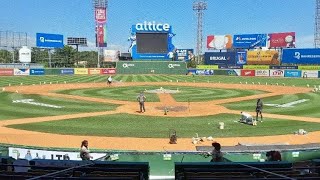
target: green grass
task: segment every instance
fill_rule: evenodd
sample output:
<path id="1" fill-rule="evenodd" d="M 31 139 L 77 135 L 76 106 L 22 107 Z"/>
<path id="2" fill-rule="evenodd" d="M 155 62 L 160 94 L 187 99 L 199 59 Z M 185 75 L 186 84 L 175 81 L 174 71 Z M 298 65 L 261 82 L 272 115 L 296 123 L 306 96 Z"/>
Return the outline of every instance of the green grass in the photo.
<path id="1" fill-rule="evenodd" d="M 49 97 L 34 95 L 25 95 L 21 94 L 4 92 L 0 92 L 0 107 L 1 111 L 0 116 L 0 120 L 14 119 L 19 118 L 25 118 L 36 117 L 49 116 L 69 114 L 73 114 L 87 112 L 105 111 L 114 110 L 118 105 L 96 103 L 67 99 Z M 64 107 L 59 109 L 55 108 L 43 107 L 34 105 L 19 103 L 13 103 L 13 100 L 20 100 L 22 99 L 32 99 L 36 102 L 59 106 L 63 106 Z"/>
<path id="2" fill-rule="evenodd" d="M 113 115 L 85 118 L 75 119 L 27 124 L 11 125 L 8 127 L 13 128 L 35 131 L 51 133 L 75 135 L 96 136 L 125 137 L 140 137 L 145 138 L 149 137 L 156 138 L 168 138 L 169 134 L 169 129 L 176 129 L 178 137 L 194 137 L 196 132 L 201 137 L 205 136 L 222 137 L 235 137 L 258 136 L 272 135 L 291 134 L 300 129 L 304 129 L 309 132 L 320 130 L 320 123 L 316 123 L 297 121 L 270 119 L 268 119 L 261 123 L 258 123 L 258 126 L 252 126 L 239 123 L 234 121 L 238 120 L 239 115 L 222 114 L 213 116 L 199 117 L 185 117 L 181 118 L 159 117 L 153 117 L 122 114 L 117 114 Z M 225 130 L 218 130 L 218 122 L 225 122 Z"/>
<path id="3" fill-rule="evenodd" d="M 264 107 L 263 112 L 275 114 L 298 116 L 314 117 L 319 118 L 320 118 L 320 110 L 319 112 L 320 106 L 320 94 L 314 93 L 310 93 L 306 94 L 284 95 L 282 95 L 263 99 L 264 104 L 284 104 L 292 102 L 303 99 L 309 99 L 309 101 L 300 104 L 292 105 L 295 107 L 289 107 L 285 108 L 281 107 L 273 107 L 264 105 Z M 224 106 L 230 109 L 244 111 L 255 111 L 255 108 L 256 100 L 247 100 L 249 101 L 235 102 L 237 103 L 224 104 Z"/>
<path id="4" fill-rule="evenodd" d="M 129 87 L 118 87 L 106 88 L 84 89 L 75 89 L 58 91 L 58 93 L 85 96 L 103 98 L 120 100 L 131 101 L 136 101 L 137 96 L 140 91 L 160 89 L 160 87 L 171 90 L 176 90 L 178 89 L 180 93 L 172 94 L 173 98 L 180 102 L 188 102 L 186 101 L 195 102 L 209 101 L 212 100 L 230 98 L 246 96 L 263 93 L 262 91 L 250 90 L 228 89 L 207 88 L 199 87 L 172 86 L 131 86 Z M 159 102 L 159 98 L 157 94 L 151 93 L 145 93 L 148 102 Z"/>

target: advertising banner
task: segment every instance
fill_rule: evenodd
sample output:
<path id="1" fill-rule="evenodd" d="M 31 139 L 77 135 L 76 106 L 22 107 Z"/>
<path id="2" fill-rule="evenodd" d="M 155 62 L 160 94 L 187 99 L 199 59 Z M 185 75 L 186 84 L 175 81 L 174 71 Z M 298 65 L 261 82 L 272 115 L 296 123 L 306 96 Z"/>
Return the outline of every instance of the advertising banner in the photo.
<path id="1" fill-rule="evenodd" d="M 284 71 L 286 70 L 282 70 L 278 69 L 280 70 L 270 70 L 270 76 L 273 77 L 284 77 L 284 73 L 285 75 Z"/>
<path id="2" fill-rule="evenodd" d="M 60 75 L 61 74 L 61 70 L 59 69 L 50 69 L 46 68 L 45 71 L 45 75 Z"/>
<path id="3" fill-rule="evenodd" d="M 186 61 L 190 60 L 194 57 L 193 50 L 194 49 L 177 49 L 176 51 L 177 55 L 177 59 L 175 60 L 182 61 Z"/>
<path id="4" fill-rule="evenodd" d="M 237 52 L 236 55 L 236 64 L 239 65 L 245 65 L 247 62 L 247 52 L 245 51 L 239 51 L 241 52 Z"/>
<path id="5" fill-rule="evenodd" d="M 213 70 L 218 69 L 219 69 L 219 66 L 217 65 L 197 65 L 197 67 L 196 65 L 197 69 L 215 69 Z"/>
<path id="6" fill-rule="evenodd" d="M 230 72 L 227 70 L 214 70 L 214 75 L 230 75 L 228 73 Z"/>
<path id="7" fill-rule="evenodd" d="M 104 62 L 115 62 L 119 61 L 120 52 L 116 50 L 104 50 L 103 54 L 104 56 Z"/>
<path id="8" fill-rule="evenodd" d="M 264 51 L 258 50 L 260 51 L 248 51 L 247 54 L 247 64 L 250 65 L 278 65 L 280 64 L 279 55 L 278 51 L 274 51 L 270 50 Z"/>
<path id="9" fill-rule="evenodd" d="M 231 70 L 227 70 L 228 72 L 228 76 L 241 76 L 241 70 L 239 69 L 233 69 Z"/>
<path id="10" fill-rule="evenodd" d="M 60 48 L 64 47 L 63 35 L 57 34 L 51 34 L 41 33 L 37 33 L 36 36 L 36 46 L 42 48 Z"/>
<path id="11" fill-rule="evenodd" d="M 238 65 L 218 65 L 219 69 L 242 69 L 243 67 L 244 66 Z"/>
<path id="12" fill-rule="evenodd" d="M 14 69 L 0 69 L 0 76 L 13 76 L 14 74 Z"/>
<path id="13" fill-rule="evenodd" d="M 38 159 L 57 160 L 76 160 L 80 161 L 81 160 L 79 152 L 75 152 L 57 151 L 52 151 L 42 150 L 32 149 L 18 148 L 10 147 L 8 148 L 9 154 L 9 156 L 14 158 L 16 159 L 20 159 L 20 158 L 24 159 L 28 151 L 30 151 L 32 159 Z M 90 155 L 94 158 L 92 159 L 97 159 L 102 157 L 105 156 L 105 153 L 90 153 Z"/>
<path id="14" fill-rule="evenodd" d="M 205 64 L 210 65 L 221 65 L 225 64 L 230 65 L 235 65 L 235 52 L 205 52 Z"/>
<path id="15" fill-rule="evenodd" d="M 295 32 L 285 32 L 283 33 L 273 33 L 269 34 L 269 47 L 272 48 L 295 48 Z"/>
<path id="16" fill-rule="evenodd" d="M 99 47 L 107 47 L 107 37 L 106 28 L 106 24 L 98 24 L 96 27 L 96 46 Z"/>
<path id="17" fill-rule="evenodd" d="M 249 69 L 253 70 L 258 69 L 269 69 L 269 66 L 267 65 L 245 65 L 244 64 L 243 69 Z"/>
<path id="18" fill-rule="evenodd" d="M 296 69 L 303 70 L 320 70 L 320 66 L 298 66 L 298 68 Z"/>
<path id="19" fill-rule="evenodd" d="M 255 76 L 255 70 L 241 70 L 241 76 Z"/>
<path id="20" fill-rule="evenodd" d="M 216 49 L 220 50 L 225 49 L 231 49 L 232 47 L 232 36 L 230 35 L 210 35 L 208 36 L 207 37 L 207 48 L 210 49 Z"/>
<path id="21" fill-rule="evenodd" d="M 45 74 L 45 70 L 43 69 L 30 69 L 30 75 L 44 75 Z"/>
<path id="22" fill-rule="evenodd" d="M 106 8 L 100 7 L 95 7 L 95 21 L 100 24 L 106 23 L 107 19 L 106 10 Z"/>
<path id="23" fill-rule="evenodd" d="M 255 70 L 255 76 L 262 77 L 269 77 L 270 75 L 270 71 L 268 70 Z"/>
<path id="24" fill-rule="evenodd" d="M 236 48 L 244 48 L 249 49 L 257 47 L 266 47 L 267 41 L 267 34 L 242 34 L 240 35 L 234 35 L 233 38 L 233 47 Z"/>
<path id="25" fill-rule="evenodd" d="M 88 69 L 86 68 L 75 68 L 74 70 L 74 74 L 79 75 L 88 75 Z"/>
<path id="26" fill-rule="evenodd" d="M 89 75 L 98 75 L 102 74 L 101 71 L 101 69 L 97 69 L 93 68 L 94 69 L 89 69 L 88 71 Z"/>
<path id="27" fill-rule="evenodd" d="M 270 69 L 298 69 L 298 66 L 270 66 Z"/>
<path id="28" fill-rule="evenodd" d="M 214 75 L 214 70 L 199 70 L 197 69 L 195 73 L 197 75 Z"/>
<path id="29" fill-rule="evenodd" d="M 320 64 L 320 49 L 283 49 L 282 59 L 282 63 L 285 64 Z"/>
<path id="30" fill-rule="evenodd" d="M 305 78 L 318 78 L 319 76 L 319 75 L 318 71 L 303 70 L 302 73 L 302 77 Z"/>
<path id="31" fill-rule="evenodd" d="M 116 69 L 114 68 L 105 68 L 101 69 L 101 74 L 107 75 L 112 74 L 116 74 Z"/>
<path id="32" fill-rule="evenodd" d="M 285 77 L 293 77 L 298 78 L 302 77 L 302 72 L 299 70 L 285 70 Z"/>
<path id="33" fill-rule="evenodd" d="M 70 69 L 72 68 L 68 69 L 60 69 L 60 74 L 63 75 L 73 75 L 74 73 L 74 69 Z"/>
<path id="34" fill-rule="evenodd" d="M 30 75 L 30 69 L 16 69 L 15 67 L 14 71 L 14 75 L 17 76 L 26 76 Z"/>

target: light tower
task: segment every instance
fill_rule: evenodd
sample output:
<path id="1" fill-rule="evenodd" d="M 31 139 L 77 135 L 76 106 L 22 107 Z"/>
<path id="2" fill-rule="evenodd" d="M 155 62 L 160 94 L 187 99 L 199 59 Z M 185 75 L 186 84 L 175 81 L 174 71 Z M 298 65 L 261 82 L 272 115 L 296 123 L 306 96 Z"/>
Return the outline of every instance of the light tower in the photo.
<path id="1" fill-rule="evenodd" d="M 315 29 L 314 40 L 314 44 L 315 48 L 320 48 L 320 0 L 316 0 L 315 19 Z"/>
<path id="2" fill-rule="evenodd" d="M 95 21 L 96 45 L 98 49 L 98 61 L 97 66 L 99 69 L 100 65 L 100 57 L 101 53 L 103 56 L 103 48 L 107 46 L 106 33 L 107 14 L 108 0 L 93 0 L 93 2 Z"/>
<path id="3" fill-rule="evenodd" d="M 193 4 L 193 9 L 196 13 L 197 19 L 197 44 L 196 48 L 197 62 L 199 65 L 199 58 L 202 54 L 203 40 L 203 21 L 204 11 L 207 10 L 207 2 L 204 0 L 195 0 Z"/>

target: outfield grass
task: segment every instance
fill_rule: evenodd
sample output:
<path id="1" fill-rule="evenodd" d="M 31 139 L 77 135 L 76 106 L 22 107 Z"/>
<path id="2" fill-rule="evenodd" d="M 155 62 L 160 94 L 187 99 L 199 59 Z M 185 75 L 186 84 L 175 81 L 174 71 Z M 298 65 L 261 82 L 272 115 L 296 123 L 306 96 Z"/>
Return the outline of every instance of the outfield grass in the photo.
<path id="1" fill-rule="evenodd" d="M 60 115 L 81 113 L 86 112 L 90 112 L 105 111 L 114 110 L 118 105 L 96 103 L 84 101 L 75 100 L 58 98 L 49 97 L 36 95 L 27 95 L 15 93 L 0 92 L 0 107 L 1 111 L 0 116 L 0 120 L 14 119 L 19 118 L 25 118 L 36 117 L 49 116 Z M 19 103 L 13 103 L 14 100 L 21 100 L 24 99 L 32 99 L 36 102 L 59 106 L 63 106 L 64 107 L 59 109 L 55 108 L 45 107 L 27 104 Z"/>
<path id="2" fill-rule="evenodd" d="M 314 117 L 319 118 L 320 118 L 320 110 L 319 112 L 320 106 L 320 95 L 315 93 L 310 93 L 306 94 L 284 95 L 266 98 L 263 99 L 264 104 L 285 104 L 288 103 L 304 99 L 308 99 L 309 101 L 293 105 L 293 107 L 273 107 L 265 105 L 264 105 L 263 112 L 275 114 L 298 116 Z M 224 106 L 230 109 L 244 111 L 255 111 L 255 108 L 256 100 L 246 100 L 248 101 L 243 101 L 234 103 L 224 104 Z"/>
<path id="3" fill-rule="evenodd" d="M 239 117 L 238 115 L 224 114 L 219 115 L 193 118 L 195 117 L 172 118 L 168 117 L 153 117 L 133 115 L 123 114 L 117 114 L 113 115 L 85 118 L 75 119 L 27 124 L 11 125 L 8 127 L 13 128 L 50 133 L 74 135 L 99 136 L 122 137 L 140 137 L 145 138 L 149 137 L 154 138 L 168 138 L 169 134 L 169 129 L 176 129 L 178 137 L 195 137 L 195 133 L 198 133 L 200 137 L 206 136 L 221 137 L 235 137 L 258 136 L 272 135 L 291 134 L 300 129 L 304 129 L 309 132 L 320 130 L 320 123 L 316 123 L 297 121 L 270 119 L 258 124 L 258 126 L 252 126 L 235 122 Z M 225 129 L 223 130 L 218 129 L 220 121 L 225 123 Z"/>
<path id="4" fill-rule="evenodd" d="M 180 82 L 212 82 L 217 83 L 219 82 L 233 84 L 239 84 L 240 82 L 244 83 L 245 82 L 252 83 L 252 82 L 264 84 L 266 83 L 271 84 L 279 83 L 280 84 L 284 83 L 289 86 L 295 85 L 296 86 L 302 86 L 306 87 L 308 83 L 311 87 L 320 85 L 320 80 L 318 79 L 287 78 L 263 77 L 243 77 L 221 76 L 207 76 L 173 75 L 116 75 L 112 78 L 116 81 L 129 82 L 166 82 L 170 81 L 175 82 L 178 80 Z M 39 84 L 44 82 L 49 83 L 64 83 L 65 80 L 68 83 L 73 83 L 102 82 L 106 82 L 108 76 L 100 75 L 66 75 L 62 76 L 25 76 L 19 77 L 17 76 L 1 77 L 0 83 L 0 87 L 11 85 L 19 85 L 22 83 L 25 85 Z"/>
<path id="5" fill-rule="evenodd" d="M 162 88 L 170 90 L 179 90 L 179 93 L 171 94 L 176 101 L 181 102 L 200 102 L 213 100 L 230 98 L 247 96 L 264 93 L 262 91 L 252 90 L 227 89 L 208 88 L 198 87 L 173 86 L 132 86 L 128 87 L 116 87 L 106 88 L 84 89 L 74 89 L 58 91 L 58 93 L 85 96 L 112 99 L 130 101 L 136 101 L 136 98 L 139 92 L 146 90 L 153 90 Z M 145 93 L 148 102 L 160 102 L 159 98 L 157 94 L 151 93 Z"/>

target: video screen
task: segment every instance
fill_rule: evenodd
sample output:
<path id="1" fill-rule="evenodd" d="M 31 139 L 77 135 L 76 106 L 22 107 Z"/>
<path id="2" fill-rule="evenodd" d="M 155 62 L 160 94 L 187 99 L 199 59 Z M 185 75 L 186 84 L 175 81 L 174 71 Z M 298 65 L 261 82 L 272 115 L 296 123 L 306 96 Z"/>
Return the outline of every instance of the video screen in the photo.
<path id="1" fill-rule="evenodd" d="M 168 33 L 138 33 L 136 34 L 137 52 L 140 53 L 158 53 L 160 54 L 167 53 L 168 45 Z"/>

